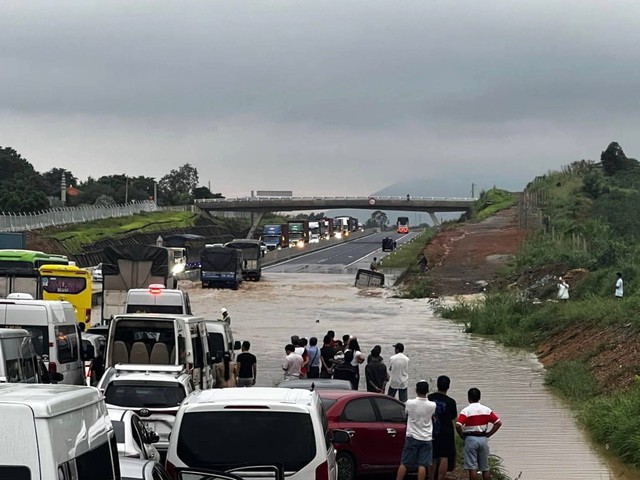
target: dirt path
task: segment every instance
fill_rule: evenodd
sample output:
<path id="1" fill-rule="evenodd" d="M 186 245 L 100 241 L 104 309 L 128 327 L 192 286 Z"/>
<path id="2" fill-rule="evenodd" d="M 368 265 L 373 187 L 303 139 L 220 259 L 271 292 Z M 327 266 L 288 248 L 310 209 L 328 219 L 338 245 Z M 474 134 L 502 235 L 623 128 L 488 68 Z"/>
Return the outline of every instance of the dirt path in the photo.
<path id="1" fill-rule="evenodd" d="M 523 239 L 525 232 L 517 226 L 517 208 L 513 207 L 480 222 L 465 224 L 444 230 L 435 236 L 425 251 L 430 269 L 427 275 L 433 279 L 433 296 L 476 293 L 482 291 L 486 285 L 496 278 L 499 271 L 515 254 Z"/>

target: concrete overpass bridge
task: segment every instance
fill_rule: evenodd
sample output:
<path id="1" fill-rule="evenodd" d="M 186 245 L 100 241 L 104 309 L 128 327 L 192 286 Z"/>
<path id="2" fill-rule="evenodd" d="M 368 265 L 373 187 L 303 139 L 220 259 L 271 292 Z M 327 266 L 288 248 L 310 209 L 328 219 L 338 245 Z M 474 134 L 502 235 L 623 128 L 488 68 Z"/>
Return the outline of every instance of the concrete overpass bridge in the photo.
<path id="1" fill-rule="evenodd" d="M 309 210 L 314 211 L 324 211 L 332 209 L 354 209 L 426 212 L 437 226 L 438 222 L 435 214 L 449 212 L 467 212 L 476 201 L 472 198 L 426 197 L 402 196 L 334 197 L 317 197 L 250 197 L 215 199 L 195 199 L 195 206 L 204 211 L 214 216 L 218 212 L 234 211 L 239 212 L 252 212 L 253 216 L 253 225 L 248 235 L 252 236 L 264 214 L 268 212 L 301 211 Z"/>

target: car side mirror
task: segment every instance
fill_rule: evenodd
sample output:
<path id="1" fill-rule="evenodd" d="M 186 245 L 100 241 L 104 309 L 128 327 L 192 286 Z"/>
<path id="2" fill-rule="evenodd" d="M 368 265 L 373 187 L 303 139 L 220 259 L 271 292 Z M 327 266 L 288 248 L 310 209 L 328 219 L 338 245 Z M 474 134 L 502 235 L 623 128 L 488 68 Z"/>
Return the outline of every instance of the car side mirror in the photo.
<path id="1" fill-rule="evenodd" d="M 239 341 L 235 341 L 234 344 L 234 350 L 240 350 L 241 348 L 241 342 Z"/>
<path id="2" fill-rule="evenodd" d="M 207 352 L 206 357 L 206 359 L 207 365 L 211 366 L 214 362 L 212 356 L 210 352 Z"/>
<path id="3" fill-rule="evenodd" d="M 216 353 L 214 361 L 214 363 L 219 363 L 223 361 L 223 352 L 219 350 Z"/>
<path id="4" fill-rule="evenodd" d="M 63 381 L 64 377 L 65 376 L 61 373 L 57 372 L 51 375 L 52 384 L 54 382 L 59 382 Z"/>
<path id="5" fill-rule="evenodd" d="M 333 444 L 346 444 L 350 443 L 350 435 L 347 431 L 338 429 L 334 429 L 336 430 L 333 430 L 332 438 L 331 440 Z"/>

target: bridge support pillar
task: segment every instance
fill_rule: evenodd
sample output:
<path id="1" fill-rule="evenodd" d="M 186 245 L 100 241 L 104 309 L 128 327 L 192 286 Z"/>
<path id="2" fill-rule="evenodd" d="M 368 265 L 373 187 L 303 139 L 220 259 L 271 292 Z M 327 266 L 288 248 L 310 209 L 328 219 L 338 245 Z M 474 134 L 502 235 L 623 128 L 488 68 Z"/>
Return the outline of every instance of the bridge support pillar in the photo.
<path id="1" fill-rule="evenodd" d="M 435 214 L 433 211 L 427 211 L 427 212 L 431 219 L 433 223 L 433 226 L 440 226 L 440 223 Z"/>
<path id="2" fill-rule="evenodd" d="M 253 212 L 251 213 L 252 221 L 252 225 L 247 236 L 248 239 L 253 239 L 260 222 L 264 216 L 264 212 Z"/>

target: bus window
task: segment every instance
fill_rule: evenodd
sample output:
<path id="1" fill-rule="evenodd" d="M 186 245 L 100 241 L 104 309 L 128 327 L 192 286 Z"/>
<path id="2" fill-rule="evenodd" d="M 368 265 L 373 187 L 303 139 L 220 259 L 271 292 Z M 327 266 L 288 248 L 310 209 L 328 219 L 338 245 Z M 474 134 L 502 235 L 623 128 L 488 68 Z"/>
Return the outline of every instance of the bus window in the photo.
<path id="1" fill-rule="evenodd" d="M 52 294 L 77 294 L 83 292 L 86 288 L 87 283 L 85 278 L 79 277 L 49 277 L 43 276 L 41 281 L 43 291 Z"/>

